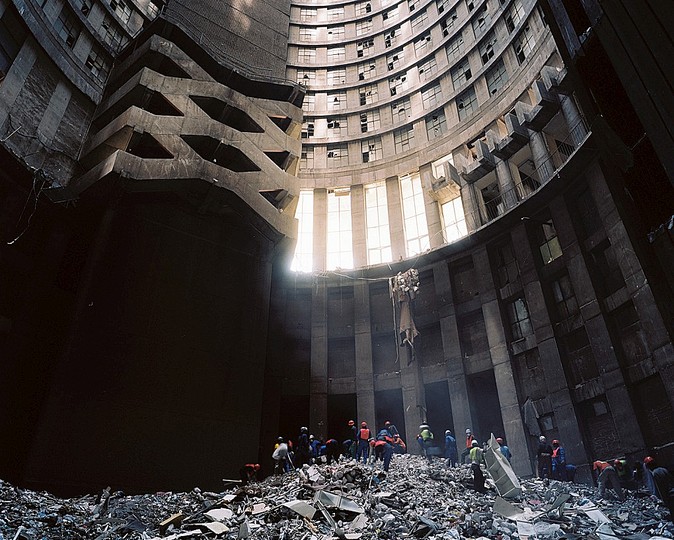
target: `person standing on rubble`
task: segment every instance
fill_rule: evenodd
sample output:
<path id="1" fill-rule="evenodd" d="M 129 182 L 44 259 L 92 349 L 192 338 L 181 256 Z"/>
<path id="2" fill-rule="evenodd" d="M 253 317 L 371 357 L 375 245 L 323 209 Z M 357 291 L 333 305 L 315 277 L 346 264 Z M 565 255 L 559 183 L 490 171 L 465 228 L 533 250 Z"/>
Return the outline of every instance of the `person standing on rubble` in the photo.
<path id="1" fill-rule="evenodd" d="M 338 463 L 340 455 L 339 442 L 335 439 L 331 438 L 326 441 L 325 445 L 326 449 L 326 461 L 329 466 L 333 460 Z"/>
<path id="2" fill-rule="evenodd" d="M 321 460 L 319 458 L 320 456 L 320 449 L 323 445 L 321 441 L 315 438 L 312 433 L 309 437 L 310 450 L 311 462 L 313 463 L 317 463 Z"/>
<path id="3" fill-rule="evenodd" d="M 348 434 L 346 439 L 343 444 L 344 452 L 345 456 L 349 456 L 353 459 L 355 459 L 357 450 L 358 433 L 358 429 L 355 425 L 355 422 L 352 420 L 348 420 Z"/>
<path id="4" fill-rule="evenodd" d="M 539 438 L 539 443 L 537 451 L 538 477 L 542 479 L 551 477 L 552 469 L 552 448 L 545 436 L 541 435 Z"/>
<path id="5" fill-rule="evenodd" d="M 288 460 L 289 460 L 289 450 L 287 445 L 282 437 L 278 437 L 272 457 L 274 461 L 274 475 L 279 475 L 289 471 L 290 467 Z"/>
<path id="6" fill-rule="evenodd" d="M 465 444 L 465 448 L 462 452 L 460 459 L 460 463 L 463 464 L 465 463 L 466 459 L 470 452 L 472 447 L 472 443 L 475 439 L 470 428 L 467 428 L 465 432 L 466 436 Z"/>
<path id="7" fill-rule="evenodd" d="M 473 440 L 471 444 L 471 448 L 469 452 L 471 467 L 473 474 L 473 485 L 475 490 L 481 493 L 486 491 L 484 484 L 485 484 L 485 478 L 480 465 L 484 462 L 484 453 L 477 440 Z"/>
<path id="8" fill-rule="evenodd" d="M 310 441 L 307 427 L 301 427 L 300 434 L 297 441 L 297 449 L 296 453 L 295 464 L 296 468 L 301 469 L 304 464 L 310 462 L 310 456 L 311 450 L 310 445 Z"/>
<path id="9" fill-rule="evenodd" d="M 496 438 L 496 442 L 498 442 L 500 446 L 499 450 L 501 453 L 507 460 L 510 464 L 511 458 L 512 460 L 512 455 L 507 445 L 505 445 L 503 438 L 499 437 L 500 438 Z"/>
<path id="10" fill-rule="evenodd" d="M 643 461 L 642 466 L 642 479 L 645 486 L 651 495 L 657 496 L 657 490 L 651 469 L 649 468 L 649 464 L 654 461 L 654 458 L 650 456 L 646 456 Z"/>
<path id="11" fill-rule="evenodd" d="M 419 443 L 423 453 L 430 462 L 432 459 L 431 447 L 433 447 L 434 441 L 434 436 L 428 424 L 424 423 L 419 426 L 420 431 L 417 439 Z"/>
<path id="12" fill-rule="evenodd" d="M 455 438 L 449 429 L 445 431 L 445 450 L 446 466 L 450 467 L 454 467 L 457 465 L 458 455 L 458 451 Z"/>
<path id="13" fill-rule="evenodd" d="M 370 441 L 373 437 L 371 431 L 368 427 L 366 421 L 361 422 L 361 427 L 358 433 L 358 444 L 356 454 L 356 461 L 358 462 L 362 455 L 363 463 L 366 464 L 369 456 L 369 447 Z"/>
<path id="14" fill-rule="evenodd" d="M 566 460 L 565 449 L 560 444 L 559 440 L 552 440 L 552 448 L 553 448 L 551 456 L 552 470 L 552 478 L 561 481 L 566 481 Z"/>
<path id="15" fill-rule="evenodd" d="M 626 497 L 623 491 L 615 468 L 607 462 L 596 460 L 598 461 L 593 462 L 593 471 L 598 471 L 598 478 L 599 496 L 605 499 L 607 487 L 612 488 L 621 502 L 624 502 Z"/>

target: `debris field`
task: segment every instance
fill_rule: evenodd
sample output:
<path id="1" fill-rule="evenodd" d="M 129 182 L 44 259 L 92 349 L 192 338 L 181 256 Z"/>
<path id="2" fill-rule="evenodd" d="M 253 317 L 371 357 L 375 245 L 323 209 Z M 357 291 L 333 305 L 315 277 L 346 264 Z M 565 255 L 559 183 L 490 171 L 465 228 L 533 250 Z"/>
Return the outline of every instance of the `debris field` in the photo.
<path id="1" fill-rule="evenodd" d="M 656 500 L 642 492 L 631 492 L 626 502 L 600 500 L 594 488 L 584 485 L 536 479 L 520 481 L 521 496 L 507 500 L 498 495 L 496 484 L 487 476 L 488 493 L 480 494 L 471 489 L 472 479 L 469 466 L 447 468 L 442 458 L 431 461 L 412 455 L 396 455 L 387 474 L 372 465 L 358 464 L 351 460 L 331 465 L 315 465 L 248 485 L 216 492 L 204 492 L 198 488 L 186 493 L 163 492 L 143 495 L 127 495 L 107 489 L 101 493 L 68 499 L 57 498 L 48 493 L 23 490 L 0 480 L 0 540 L 85 539 L 97 540 L 212 539 L 318 540 L 339 539 L 357 540 L 425 538 L 431 540 L 494 539 L 596 539 L 600 540 L 629 539 L 638 540 L 674 538 L 674 525 L 667 520 L 668 510 Z"/>

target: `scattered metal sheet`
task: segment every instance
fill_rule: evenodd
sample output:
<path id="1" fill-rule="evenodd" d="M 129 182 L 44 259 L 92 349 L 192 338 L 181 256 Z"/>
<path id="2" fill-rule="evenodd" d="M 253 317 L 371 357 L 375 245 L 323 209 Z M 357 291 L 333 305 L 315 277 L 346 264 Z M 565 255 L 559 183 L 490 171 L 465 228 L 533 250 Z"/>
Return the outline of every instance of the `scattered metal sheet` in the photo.
<path id="1" fill-rule="evenodd" d="M 348 498 L 341 495 L 322 490 L 317 492 L 314 498 L 314 501 L 319 501 L 328 508 L 337 508 L 346 511 L 356 513 L 364 513 L 364 508 Z"/>
<path id="2" fill-rule="evenodd" d="M 207 529 L 209 531 L 217 535 L 223 534 L 230 531 L 229 527 L 218 521 L 213 522 L 209 522 L 201 523 L 194 524 L 194 526 Z"/>
<path id="3" fill-rule="evenodd" d="M 309 519 L 313 519 L 316 511 L 314 507 L 303 501 L 299 500 L 294 500 L 292 501 L 284 502 L 282 505 L 294 511 L 300 515 Z"/>
<path id="4" fill-rule="evenodd" d="M 204 514 L 215 521 L 225 521 L 230 519 L 234 517 L 234 513 L 232 510 L 225 508 L 216 508 L 206 512 Z"/>

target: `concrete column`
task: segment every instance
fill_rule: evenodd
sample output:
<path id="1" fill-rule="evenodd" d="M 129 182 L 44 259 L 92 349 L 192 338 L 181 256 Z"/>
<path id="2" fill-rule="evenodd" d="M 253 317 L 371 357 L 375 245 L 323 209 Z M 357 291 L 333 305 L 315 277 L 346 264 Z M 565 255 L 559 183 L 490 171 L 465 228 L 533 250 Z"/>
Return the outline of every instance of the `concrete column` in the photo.
<path id="1" fill-rule="evenodd" d="M 432 169 L 432 165 L 430 163 L 420 166 L 420 175 L 423 191 L 430 245 L 431 249 L 439 247 L 445 243 L 444 238 L 440 213 L 440 208 L 438 202 L 429 195 L 432 189 L 433 174 Z"/>
<path id="2" fill-rule="evenodd" d="M 365 197 L 363 184 L 351 186 L 351 204 L 352 226 L 352 238 L 354 267 L 357 268 L 368 265 L 367 256 L 367 230 L 365 212 Z"/>
<path id="3" fill-rule="evenodd" d="M 311 323 L 311 358 L 310 381 L 310 425 L 313 430 L 325 424 L 327 418 L 328 368 L 327 287 L 325 281 L 320 281 L 312 288 Z"/>
<path id="4" fill-rule="evenodd" d="M 440 321 L 444 360 L 447 366 L 447 380 L 454 424 L 453 431 L 457 436 L 459 451 L 462 451 L 461 441 L 466 429 L 473 426 L 468 396 L 466 380 L 459 339 L 457 322 L 454 305 L 452 301 L 452 289 L 448 265 L 444 261 L 433 266 L 433 271 Z"/>
<path id="5" fill-rule="evenodd" d="M 404 228 L 400 187 L 397 175 L 386 179 L 387 204 L 388 208 L 390 233 L 393 261 L 398 261 L 406 256 Z"/>
<path id="6" fill-rule="evenodd" d="M 4 124 L 17 98 L 28 78 L 37 59 L 36 49 L 39 47 L 32 37 L 28 36 L 25 41 L 7 74 L 2 84 L 2 100 L 3 106 L 0 110 L 0 125 Z M 7 144 L 12 145 L 11 137 Z M 8 134 L 4 135 L 5 137 L 11 133 L 11 130 Z"/>
<path id="7" fill-rule="evenodd" d="M 326 254 L 327 232 L 327 190 L 323 188 L 314 189 L 313 202 L 313 264 L 312 266 L 315 271 L 324 271 L 326 268 Z"/>
<path id="8" fill-rule="evenodd" d="M 469 184 L 462 180 L 462 184 L 460 190 L 461 198 L 463 206 L 467 229 L 468 234 L 472 233 L 482 225 L 479 212 L 479 205 L 473 184 Z"/>
<path id="9" fill-rule="evenodd" d="M 420 450 L 416 442 L 416 436 L 419 432 L 418 428 L 421 423 L 427 420 L 426 414 L 425 391 L 419 361 L 415 360 L 410 364 L 410 349 L 406 347 L 401 349 L 400 361 L 401 371 L 401 379 L 405 424 L 406 428 L 405 439 L 408 445 L 408 451 L 414 454 L 418 454 Z"/>
<path id="10" fill-rule="evenodd" d="M 524 476 L 532 474 L 533 470 L 529 457 L 527 436 L 525 432 L 512 369 L 503 323 L 490 268 L 488 255 L 484 247 L 473 253 L 473 257 L 476 273 L 482 276 L 480 295 L 490 353 L 498 394 L 506 440 L 513 453 L 513 468 L 518 475 Z"/>
<path id="11" fill-rule="evenodd" d="M 516 191 L 515 185 L 510 168 L 509 162 L 504 160 L 496 159 L 496 174 L 503 202 L 506 209 L 509 209 L 515 206 L 518 202 L 518 195 Z"/>
<path id="12" fill-rule="evenodd" d="M 570 132 L 569 142 L 575 147 L 578 147 L 586 135 L 588 133 L 572 95 L 566 95 L 560 94 L 559 96 L 562 112 Z"/>
<path id="13" fill-rule="evenodd" d="M 373 430 L 375 429 L 375 407 L 372 353 L 372 342 L 370 316 L 370 299 L 368 281 L 355 281 L 354 286 L 354 316 L 356 371 L 357 414 L 359 419 L 366 419 Z"/>
<path id="14" fill-rule="evenodd" d="M 528 131 L 530 138 L 530 144 L 533 160 L 537 171 L 540 177 L 540 182 L 543 183 L 547 182 L 550 178 L 555 168 L 548 150 L 545 140 L 544 135 L 540 132 L 528 129 Z"/>

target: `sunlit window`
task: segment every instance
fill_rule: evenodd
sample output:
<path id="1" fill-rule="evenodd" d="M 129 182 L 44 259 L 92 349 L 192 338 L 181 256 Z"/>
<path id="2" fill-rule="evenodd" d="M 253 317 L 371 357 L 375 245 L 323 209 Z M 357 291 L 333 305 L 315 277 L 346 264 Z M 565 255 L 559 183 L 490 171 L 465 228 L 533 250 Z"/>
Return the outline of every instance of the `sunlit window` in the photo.
<path id="1" fill-rule="evenodd" d="M 407 175 L 400 178 L 401 193 L 403 210 L 405 237 L 408 256 L 418 254 L 430 249 L 430 244 L 422 188 L 419 174 L 414 175 Z"/>
<path id="2" fill-rule="evenodd" d="M 460 238 L 467 235 L 467 230 L 463 206 L 461 197 L 458 197 L 442 205 L 442 212 L 445 236 L 445 241 L 448 243 L 454 242 Z"/>
<path id="3" fill-rule="evenodd" d="M 368 264 L 372 265 L 392 261 L 392 250 L 391 246 L 386 192 L 386 186 L 383 182 L 366 186 L 365 193 L 367 238 L 367 248 Z"/>
<path id="4" fill-rule="evenodd" d="M 352 231 L 350 188 L 342 188 L 329 191 L 327 199 L 327 240 L 326 253 L 327 257 L 326 266 L 327 270 L 333 270 L 338 268 L 347 269 L 353 268 Z"/>
<path id="5" fill-rule="evenodd" d="M 312 270 L 313 250 L 313 191 L 300 191 L 299 200 L 295 217 L 298 221 L 298 238 L 293 261 L 290 268 L 294 271 L 310 272 Z"/>

